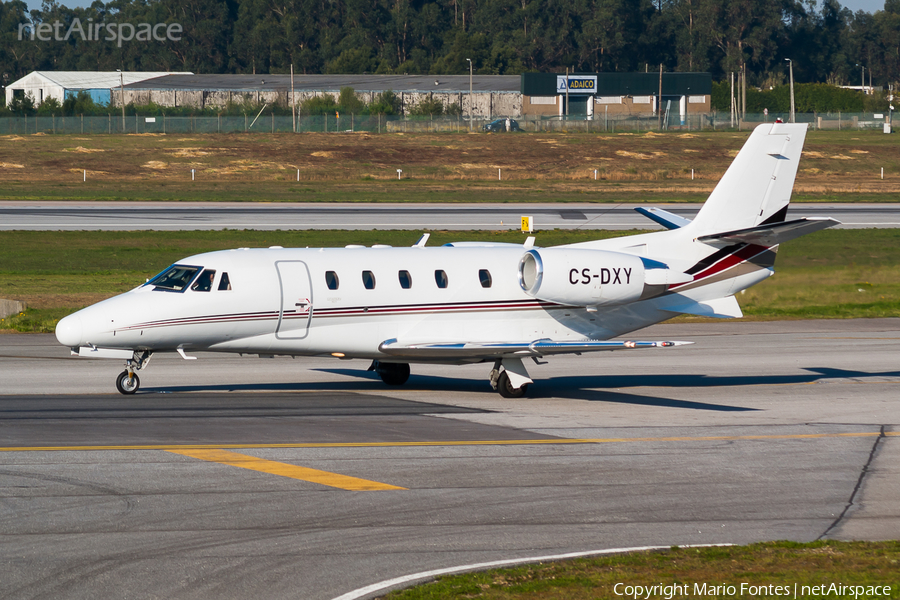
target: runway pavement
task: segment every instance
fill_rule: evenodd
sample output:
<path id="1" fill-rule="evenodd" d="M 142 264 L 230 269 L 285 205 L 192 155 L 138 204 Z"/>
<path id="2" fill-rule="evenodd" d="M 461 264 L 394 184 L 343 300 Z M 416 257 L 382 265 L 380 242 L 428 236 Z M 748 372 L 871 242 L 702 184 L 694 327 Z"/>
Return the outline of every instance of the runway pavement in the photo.
<path id="1" fill-rule="evenodd" d="M 645 330 L 643 337 L 694 340 L 692 347 L 556 358 L 528 368 L 537 382 L 528 398 L 507 401 L 489 390 L 486 366 L 417 366 L 407 386 L 388 389 L 361 362 L 330 359 L 264 359 L 201 354 L 197 362 L 161 354 L 142 375 L 142 393 L 130 398 L 113 393 L 118 362 L 74 358 L 50 336 L 0 334 L 0 598 L 180 597 L 330 599 L 376 582 L 416 572 L 478 562 L 627 546 L 747 542 L 777 539 L 895 539 L 900 536 L 900 319 L 663 325 Z"/>
<path id="2" fill-rule="evenodd" d="M 520 204 L 334 204 L 330 203 L 252 204 L 243 203 L 55 202 L 26 203 L 5 201 L 0 203 L 0 230 L 190 230 L 251 229 L 261 230 L 318 229 L 502 230 L 519 229 L 521 216 L 533 216 L 536 230 L 563 229 L 661 229 L 657 224 L 634 211 L 635 206 L 652 205 L 568 203 Z M 791 205 L 788 218 L 823 216 L 835 218 L 843 223 L 842 228 L 900 228 L 900 204 L 795 204 Z M 700 204 L 654 204 L 686 218 L 692 218 L 700 208 Z"/>

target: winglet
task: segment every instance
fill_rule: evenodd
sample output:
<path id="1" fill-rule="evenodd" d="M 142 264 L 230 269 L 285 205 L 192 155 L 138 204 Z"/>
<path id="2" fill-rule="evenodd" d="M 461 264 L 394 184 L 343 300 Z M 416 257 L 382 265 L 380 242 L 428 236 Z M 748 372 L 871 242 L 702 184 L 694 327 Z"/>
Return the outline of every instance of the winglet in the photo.
<path id="1" fill-rule="evenodd" d="M 421 237 L 419 239 L 412 247 L 425 247 L 425 246 L 427 242 L 430 237 L 430 233 L 423 233 Z"/>

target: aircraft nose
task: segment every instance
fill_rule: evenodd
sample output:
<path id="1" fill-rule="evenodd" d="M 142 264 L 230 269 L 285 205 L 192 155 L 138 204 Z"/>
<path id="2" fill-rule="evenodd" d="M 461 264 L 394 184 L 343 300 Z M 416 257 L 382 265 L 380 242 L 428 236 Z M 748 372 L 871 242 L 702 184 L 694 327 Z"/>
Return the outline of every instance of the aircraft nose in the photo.
<path id="1" fill-rule="evenodd" d="M 81 346 L 82 342 L 83 326 L 81 316 L 76 313 L 63 318 L 59 322 L 55 331 L 58 341 L 63 345 L 69 347 Z"/>

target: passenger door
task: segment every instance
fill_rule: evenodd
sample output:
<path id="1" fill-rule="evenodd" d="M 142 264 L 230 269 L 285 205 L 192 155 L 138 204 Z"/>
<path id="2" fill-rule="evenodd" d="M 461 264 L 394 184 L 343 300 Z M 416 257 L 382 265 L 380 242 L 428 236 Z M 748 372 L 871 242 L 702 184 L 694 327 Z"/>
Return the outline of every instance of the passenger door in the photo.
<path id="1" fill-rule="evenodd" d="M 313 310 L 312 303 L 312 287 L 309 271 L 305 261 L 276 261 L 275 265 L 278 273 L 281 292 L 281 305 L 278 325 L 276 331 L 276 339 L 302 339 L 306 337 Z"/>

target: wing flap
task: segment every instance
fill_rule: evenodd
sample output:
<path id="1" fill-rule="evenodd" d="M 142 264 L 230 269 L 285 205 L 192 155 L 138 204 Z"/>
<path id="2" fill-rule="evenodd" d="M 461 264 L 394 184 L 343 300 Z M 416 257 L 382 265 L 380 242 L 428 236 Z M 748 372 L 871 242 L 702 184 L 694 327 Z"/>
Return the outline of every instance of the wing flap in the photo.
<path id="1" fill-rule="evenodd" d="M 484 359 L 510 357 L 526 358 L 560 354 L 567 354 L 598 351 L 606 351 L 672 347 L 691 344 L 694 342 L 674 341 L 599 341 L 595 340 L 557 341 L 544 339 L 527 342 L 498 342 L 494 343 L 472 342 L 446 343 L 403 343 L 391 338 L 379 345 L 379 351 L 391 356 L 434 360 L 443 359 L 471 359 L 480 358 Z"/>
<path id="2" fill-rule="evenodd" d="M 662 307 L 665 311 L 682 314 L 689 314 L 699 316 L 717 318 L 740 318 L 744 315 L 734 295 L 711 300 L 701 301 L 689 301 L 675 305 Z"/>

